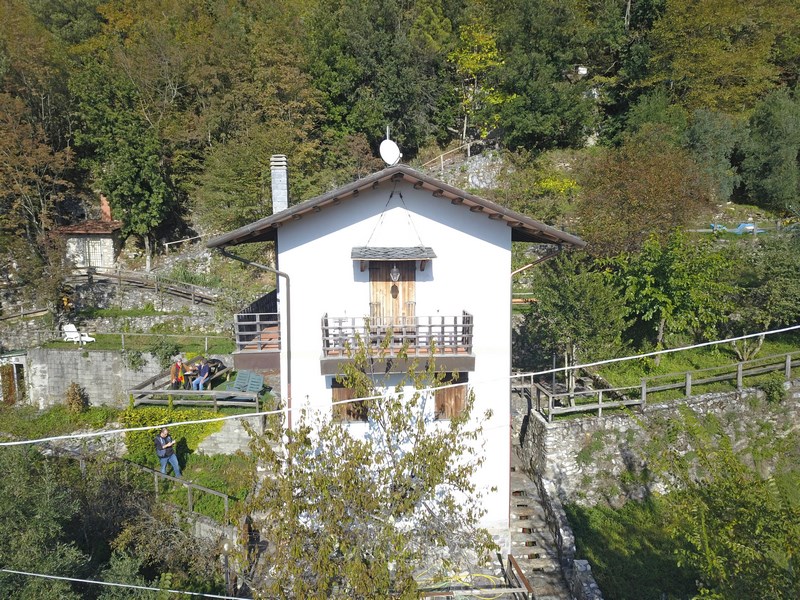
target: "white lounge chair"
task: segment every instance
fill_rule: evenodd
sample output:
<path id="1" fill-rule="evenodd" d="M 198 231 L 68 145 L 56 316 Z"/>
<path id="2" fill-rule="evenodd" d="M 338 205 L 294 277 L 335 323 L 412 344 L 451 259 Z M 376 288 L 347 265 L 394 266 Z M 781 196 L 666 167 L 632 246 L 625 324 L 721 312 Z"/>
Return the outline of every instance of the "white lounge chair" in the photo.
<path id="1" fill-rule="evenodd" d="M 63 339 L 65 342 L 70 341 L 82 344 L 86 342 L 92 342 L 96 341 L 94 337 L 89 336 L 87 333 L 79 332 L 74 324 L 66 324 L 63 328 L 64 337 Z"/>

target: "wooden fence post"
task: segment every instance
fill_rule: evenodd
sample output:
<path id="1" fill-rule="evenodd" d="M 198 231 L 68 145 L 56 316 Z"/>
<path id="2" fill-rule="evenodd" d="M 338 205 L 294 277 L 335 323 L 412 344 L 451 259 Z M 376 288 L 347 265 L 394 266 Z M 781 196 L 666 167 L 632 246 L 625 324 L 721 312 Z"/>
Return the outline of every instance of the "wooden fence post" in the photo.
<path id="1" fill-rule="evenodd" d="M 646 379 L 642 377 L 641 382 L 641 407 L 643 410 L 646 404 L 647 394 Z"/>
<path id="2" fill-rule="evenodd" d="M 686 397 L 690 397 L 692 392 L 692 374 L 691 372 L 687 372 L 685 376 L 685 393 Z"/>
<path id="3" fill-rule="evenodd" d="M 787 353 L 785 363 L 785 377 L 787 381 L 792 379 L 792 361 L 791 354 Z"/>
<path id="4" fill-rule="evenodd" d="M 547 394 L 548 398 L 548 412 L 547 419 L 548 417 L 548 422 L 552 422 L 553 416 L 553 406 L 554 406 L 552 394 L 549 393 Z"/>
<path id="5" fill-rule="evenodd" d="M 603 394 L 602 390 L 598 390 L 598 417 L 602 417 L 602 402 Z"/>
<path id="6" fill-rule="evenodd" d="M 188 508 L 189 512 L 193 512 L 193 487 L 190 483 L 187 487 Z"/>
<path id="7" fill-rule="evenodd" d="M 743 363 L 739 362 L 737 365 L 737 375 L 736 379 L 737 391 L 741 391 L 743 384 Z"/>

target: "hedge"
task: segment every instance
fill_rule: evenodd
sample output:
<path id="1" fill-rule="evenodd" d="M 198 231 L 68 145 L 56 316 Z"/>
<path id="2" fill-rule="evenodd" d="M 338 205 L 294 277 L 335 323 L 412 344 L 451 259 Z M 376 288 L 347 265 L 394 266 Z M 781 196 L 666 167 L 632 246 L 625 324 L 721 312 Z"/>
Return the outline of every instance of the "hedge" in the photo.
<path id="1" fill-rule="evenodd" d="M 141 407 L 124 411 L 121 418 L 125 427 L 134 427 L 154 426 L 153 430 L 126 432 L 127 458 L 137 463 L 154 468 L 159 468 L 159 462 L 155 452 L 154 438 L 160 432 L 155 426 L 184 421 L 191 421 L 215 418 L 219 417 L 219 413 L 198 409 L 171 409 L 167 407 Z M 171 436 L 176 443 L 176 451 L 183 464 L 185 464 L 186 455 L 195 452 L 202 441 L 211 434 L 221 430 L 223 421 L 216 422 L 175 426 L 169 426 Z"/>

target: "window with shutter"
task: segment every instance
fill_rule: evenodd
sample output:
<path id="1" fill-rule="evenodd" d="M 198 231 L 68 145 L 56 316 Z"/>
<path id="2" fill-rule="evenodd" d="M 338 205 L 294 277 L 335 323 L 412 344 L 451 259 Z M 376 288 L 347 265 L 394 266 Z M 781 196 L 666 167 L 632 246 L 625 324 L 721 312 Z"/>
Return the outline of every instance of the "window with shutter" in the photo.
<path id="1" fill-rule="evenodd" d="M 367 403 L 363 402 L 358 402 L 338 404 L 333 404 L 333 418 L 340 421 L 360 421 L 365 422 L 367 419 Z M 354 388 L 346 387 L 334 380 L 332 384 L 332 401 L 336 402 L 354 399 L 356 396 Z"/>
<path id="2" fill-rule="evenodd" d="M 467 373 L 449 373 L 442 381 L 442 385 L 465 384 L 436 390 L 435 393 L 435 419 L 442 420 L 450 419 L 459 415 L 463 412 L 466 400 L 468 375 Z"/>

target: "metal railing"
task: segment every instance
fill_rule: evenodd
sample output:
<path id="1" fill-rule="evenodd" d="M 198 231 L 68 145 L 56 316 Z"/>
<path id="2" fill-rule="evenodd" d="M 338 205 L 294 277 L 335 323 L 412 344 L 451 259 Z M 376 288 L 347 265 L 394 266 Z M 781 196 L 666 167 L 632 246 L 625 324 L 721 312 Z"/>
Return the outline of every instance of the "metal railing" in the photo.
<path id="1" fill-rule="evenodd" d="M 461 316 L 430 316 L 370 318 L 362 317 L 333 317 L 323 316 L 321 325 L 322 329 L 323 355 L 327 357 L 340 357 L 357 348 L 358 344 L 362 343 L 366 346 L 384 346 L 389 353 L 396 353 L 404 349 L 409 355 L 422 354 L 429 354 L 432 347 L 436 353 L 471 354 L 473 349 L 473 316 L 465 311 Z"/>
<path id="2" fill-rule="evenodd" d="M 536 381 L 533 376 L 527 376 L 512 385 L 532 402 L 532 409 L 551 422 L 555 416 L 577 413 L 596 412 L 597 416 L 602 416 L 604 410 L 634 406 L 644 407 L 648 401 L 649 396 L 655 393 L 679 390 L 685 398 L 696 394 L 699 387 L 733 380 L 738 391 L 744 387 L 744 379 L 773 372 L 781 372 L 787 381 L 791 379 L 793 369 L 800 365 L 800 350 L 790 353 L 775 355 L 714 367 L 642 378 L 640 384 L 610 388 L 579 390 L 557 393 Z"/>
<path id="3" fill-rule="evenodd" d="M 234 316 L 234 329 L 236 341 L 236 350 L 241 351 L 251 350 L 265 352 L 279 352 L 281 347 L 280 314 L 275 312 L 265 313 L 239 313 Z"/>

